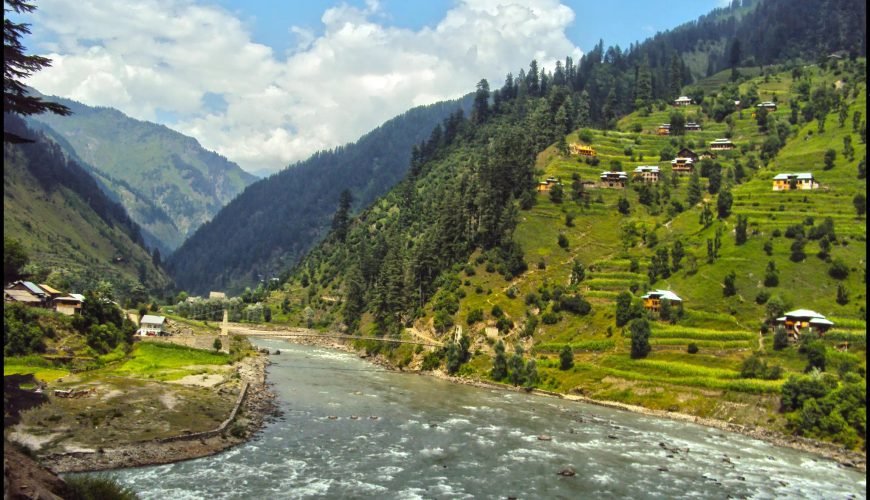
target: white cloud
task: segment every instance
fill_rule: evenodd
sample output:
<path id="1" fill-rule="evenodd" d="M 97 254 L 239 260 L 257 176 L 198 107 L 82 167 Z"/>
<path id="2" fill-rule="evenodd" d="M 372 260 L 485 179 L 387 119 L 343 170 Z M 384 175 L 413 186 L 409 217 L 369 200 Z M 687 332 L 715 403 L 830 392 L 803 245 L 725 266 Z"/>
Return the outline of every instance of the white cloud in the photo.
<path id="1" fill-rule="evenodd" d="M 556 0 L 459 0 L 434 27 L 414 31 L 380 24 L 382 6 L 371 0 L 362 9 L 342 4 L 324 11 L 322 36 L 298 27 L 288 26 L 287 36 L 296 38 L 296 48 L 280 58 L 267 46 L 255 43 L 242 22 L 224 9 L 187 0 L 80 0 L 74 4 L 60 0 L 41 0 L 34 24 L 55 36 L 53 66 L 36 74 L 27 82 L 42 92 L 72 98 L 89 104 L 115 107 L 137 118 L 155 121 L 158 110 L 171 112 L 179 121 L 165 125 L 198 138 L 205 147 L 215 150 L 250 170 L 277 170 L 322 149 L 349 142 L 410 107 L 456 97 L 471 91 L 481 78 L 489 78 L 491 85 L 499 85 L 505 74 L 526 66 L 533 57 L 546 68 L 568 55 L 579 59 L 580 51 L 564 35 L 575 14 Z M 224 97 L 226 108 L 216 113 L 202 104 L 206 92 Z"/>

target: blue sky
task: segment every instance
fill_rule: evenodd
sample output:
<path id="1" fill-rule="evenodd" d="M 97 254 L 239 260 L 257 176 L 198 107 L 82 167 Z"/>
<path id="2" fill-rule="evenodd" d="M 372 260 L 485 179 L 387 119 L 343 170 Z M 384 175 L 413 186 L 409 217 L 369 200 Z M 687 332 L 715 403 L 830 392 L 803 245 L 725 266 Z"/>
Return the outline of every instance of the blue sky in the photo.
<path id="1" fill-rule="evenodd" d="M 198 139 L 203 144 L 254 172 L 274 172 L 317 151 L 348 143 L 411 107 L 459 97 L 472 91 L 481 77 L 500 87 L 506 74 L 526 67 L 533 58 L 545 69 L 568 56 L 578 59 L 602 38 L 606 46 L 617 44 L 626 49 L 631 43 L 695 18 L 722 4 L 724 0 L 613 1 L 546 0 L 308 0 L 304 1 L 218 0 L 38 0 L 38 11 L 23 18 L 32 24 L 33 35 L 24 41 L 29 50 L 53 59 L 52 67 L 40 71 L 27 82 L 43 93 L 70 98 L 91 105 L 112 106 L 138 119 L 158 122 Z"/>
<path id="2" fill-rule="evenodd" d="M 586 53 L 602 38 L 606 46 L 617 45 L 626 49 L 630 43 L 641 41 L 654 34 L 674 27 L 684 22 L 693 20 L 715 8 L 727 4 L 722 0 L 669 0 L 662 2 L 631 0 L 613 0 L 608 2 L 584 0 L 566 0 L 561 3 L 571 7 L 577 17 L 567 30 L 568 38 Z M 252 28 L 255 40 L 283 52 L 293 47 L 293 37 L 288 35 L 288 23 L 306 27 L 318 33 L 322 32 L 321 16 L 326 9 L 342 2 L 334 0 L 308 0 L 301 2 L 276 2 L 272 0 L 217 0 L 216 4 L 245 18 Z M 381 0 L 380 4 L 386 12 L 381 18 L 394 26 L 416 30 L 425 26 L 435 26 L 455 0 Z M 364 7 L 365 0 L 347 0 L 343 3 Z"/>

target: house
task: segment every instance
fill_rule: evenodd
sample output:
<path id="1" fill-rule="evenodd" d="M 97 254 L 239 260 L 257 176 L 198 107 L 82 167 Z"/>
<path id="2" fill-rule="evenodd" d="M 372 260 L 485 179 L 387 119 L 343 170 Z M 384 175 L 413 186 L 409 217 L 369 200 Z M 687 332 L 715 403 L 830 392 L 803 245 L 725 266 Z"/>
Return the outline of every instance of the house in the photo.
<path id="1" fill-rule="evenodd" d="M 596 151 L 590 146 L 583 145 L 578 143 L 571 143 L 569 146 L 569 150 L 571 154 L 583 156 L 596 156 Z"/>
<path id="2" fill-rule="evenodd" d="M 814 311 L 803 309 L 799 309 L 794 311 L 786 312 L 783 317 L 776 318 L 776 324 L 785 328 L 789 336 L 795 339 L 799 338 L 802 328 L 807 328 L 811 331 L 822 335 L 832 327 L 834 323 L 828 320 L 822 315 Z"/>
<path id="3" fill-rule="evenodd" d="M 716 158 L 716 154 L 708 150 L 706 150 L 699 153 L 698 154 L 698 158 L 699 160 L 710 159 L 714 159 Z"/>
<path id="4" fill-rule="evenodd" d="M 140 327 L 137 333 L 142 336 L 162 336 L 166 334 L 163 330 L 165 323 L 165 316 L 143 315 L 140 321 Z"/>
<path id="5" fill-rule="evenodd" d="M 64 296 L 63 292 L 61 292 L 45 284 L 38 284 L 39 288 L 40 288 L 48 294 L 48 297 L 52 299 L 57 297 Z"/>
<path id="6" fill-rule="evenodd" d="M 770 111 L 776 111 L 777 109 L 777 104 L 773 102 L 769 101 L 765 101 L 756 105 L 756 107 L 760 109 L 762 108 L 766 109 Z"/>
<path id="7" fill-rule="evenodd" d="M 660 175 L 660 170 L 658 166 L 637 166 L 633 172 L 636 178 L 641 178 L 645 182 L 658 182 Z"/>
<path id="8" fill-rule="evenodd" d="M 50 299 L 50 297 L 48 293 L 32 282 L 19 280 L 11 284 L 6 290 L 13 290 L 26 291 L 38 298 L 44 303 L 46 301 Z"/>
<path id="9" fill-rule="evenodd" d="M 674 105 L 677 106 L 687 106 L 691 104 L 692 104 L 692 99 L 686 96 L 679 96 L 678 98 L 674 100 Z"/>
<path id="10" fill-rule="evenodd" d="M 621 171 L 604 171 L 600 176 L 600 180 L 599 184 L 601 187 L 616 188 L 624 188 L 628 180 L 627 172 Z"/>
<path id="11" fill-rule="evenodd" d="M 27 290 L 9 289 L 4 289 L 4 302 L 7 303 L 15 303 L 13 302 L 22 303 L 31 306 L 40 306 L 43 304 L 43 300 Z"/>
<path id="12" fill-rule="evenodd" d="M 226 295 L 224 292 L 210 291 L 209 294 L 209 299 L 226 299 Z"/>
<path id="13" fill-rule="evenodd" d="M 815 181 L 812 173 L 785 173 L 776 175 L 773 179 L 773 191 L 798 190 L 807 190 L 816 189 L 819 187 L 819 183 Z"/>
<path id="14" fill-rule="evenodd" d="M 692 173 L 694 169 L 694 164 L 699 160 L 699 155 L 690 149 L 684 148 L 677 153 L 675 158 L 671 161 L 672 171 L 680 173 Z"/>
<path id="15" fill-rule="evenodd" d="M 710 143 L 710 149 L 714 151 L 725 150 L 730 150 L 735 148 L 733 142 L 726 138 L 719 138 Z"/>
<path id="16" fill-rule="evenodd" d="M 668 123 L 664 123 L 660 125 L 659 125 L 657 129 L 656 130 L 656 134 L 658 135 L 667 136 L 665 135 L 670 135 L 670 124 Z"/>
<path id="17" fill-rule="evenodd" d="M 654 290 L 642 296 L 644 308 L 653 312 L 658 313 L 660 309 L 662 300 L 667 300 L 672 303 L 677 302 L 681 303 L 682 299 L 672 292 L 667 290 Z"/>
<path id="18" fill-rule="evenodd" d="M 701 131 L 701 125 L 695 122 L 687 122 L 684 127 L 686 131 L 690 131 L 694 132 L 697 131 Z"/>
<path id="19" fill-rule="evenodd" d="M 537 192 L 546 192 L 550 190 L 554 185 L 562 185 L 559 179 L 554 177 L 550 177 L 543 181 L 539 182 L 537 188 Z"/>
<path id="20" fill-rule="evenodd" d="M 80 312 L 83 302 L 83 298 L 74 297 L 72 293 L 71 295 L 56 297 L 52 300 L 53 307 L 56 312 L 67 315 L 74 315 Z"/>

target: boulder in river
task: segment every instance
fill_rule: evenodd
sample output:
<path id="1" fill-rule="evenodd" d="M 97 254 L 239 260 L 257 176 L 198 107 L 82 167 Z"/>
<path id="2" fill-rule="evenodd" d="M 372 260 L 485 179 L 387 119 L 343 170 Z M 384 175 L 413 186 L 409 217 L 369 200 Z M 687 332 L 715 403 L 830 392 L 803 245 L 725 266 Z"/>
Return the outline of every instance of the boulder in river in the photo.
<path id="1" fill-rule="evenodd" d="M 552 437 L 548 435 L 544 434 L 537 436 L 537 439 L 540 441 L 551 441 L 552 439 Z"/>
<path id="2" fill-rule="evenodd" d="M 573 468 L 569 467 L 568 467 L 558 472 L 558 476 L 559 475 L 567 477 L 571 477 L 575 476 L 576 472 Z"/>

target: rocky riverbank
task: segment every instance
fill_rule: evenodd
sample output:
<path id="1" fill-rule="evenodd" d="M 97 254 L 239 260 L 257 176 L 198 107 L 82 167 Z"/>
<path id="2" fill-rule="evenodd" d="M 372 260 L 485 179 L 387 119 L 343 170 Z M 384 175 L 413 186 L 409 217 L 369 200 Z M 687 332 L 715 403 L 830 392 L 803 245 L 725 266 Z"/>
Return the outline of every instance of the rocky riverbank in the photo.
<path id="1" fill-rule="evenodd" d="M 266 367 L 269 362 L 264 353 L 243 359 L 235 368 L 246 390 L 238 403 L 238 409 L 234 419 L 220 429 L 188 436 L 183 435 L 172 438 L 135 443 L 92 451 L 61 453 L 40 457 L 40 463 L 57 473 L 93 471 L 169 463 L 212 455 L 245 442 L 253 436 L 272 418 L 278 415 L 277 405 L 266 381 Z"/>
<path id="2" fill-rule="evenodd" d="M 623 410 L 655 417 L 693 423 L 730 432 L 737 433 L 775 445 L 814 454 L 837 462 L 843 466 L 866 471 L 866 454 L 849 450 L 837 445 L 797 436 L 787 435 L 759 427 L 752 427 L 680 413 L 649 409 L 644 407 L 617 402 L 598 400 L 577 394 L 565 394 L 536 389 L 529 392 L 538 395 L 563 399 Z M 311 337 L 281 338 L 291 343 L 335 349 L 355 354 L 389 370 L 431 376 L 456 383 L 481 387 L 515 391 L 526 391 L 521 388 L 486 380 L 462 378 L 450 376 L 440 371 L 429 372 L 413 371 L 398 368 L 383 356 L 368 356 L 345 342 L 334 339 Z"/>

